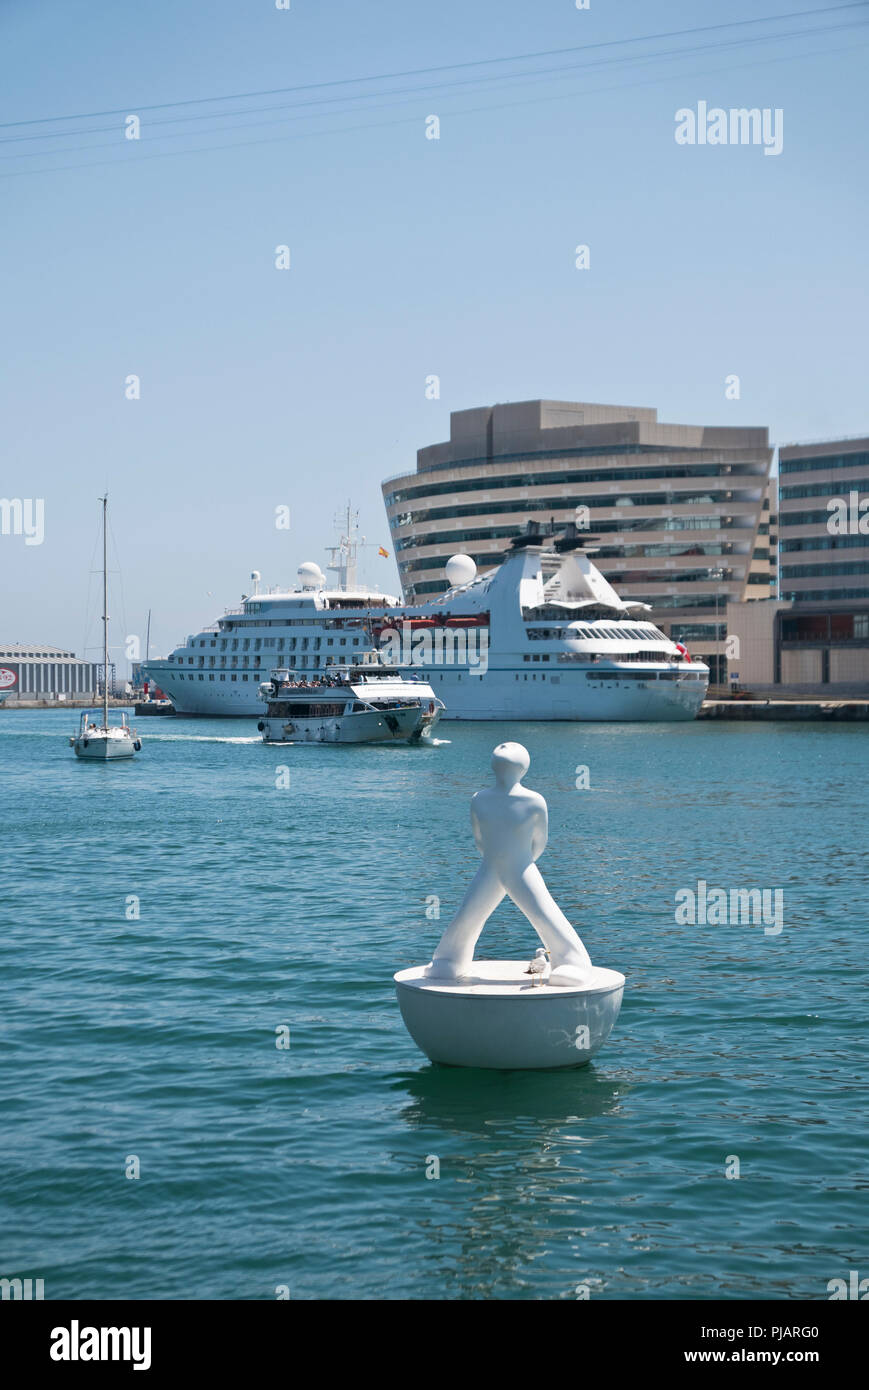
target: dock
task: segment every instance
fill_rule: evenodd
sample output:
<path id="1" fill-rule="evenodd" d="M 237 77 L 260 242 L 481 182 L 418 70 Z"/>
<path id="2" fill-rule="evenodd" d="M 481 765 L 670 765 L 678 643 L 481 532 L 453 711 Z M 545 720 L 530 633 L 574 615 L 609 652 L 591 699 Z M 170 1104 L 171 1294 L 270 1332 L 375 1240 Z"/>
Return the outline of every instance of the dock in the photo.
<path id="1" fill-rule="evenodd" d="M 820 700 L 730 699 L 705 701 L 698 714 L 697 719 L 780 721 L 869 721 L 869 700 Z"/>
<path id="2" fill-rule="evenodd" d="M 41 710 L 100 709 L 102 704 L 101 697 L 85 699 L 31 699 L 0 700 L 0 711 L 29 710 Z M 133 705 L 132 699 L 109 698 L 109 709 L 130 710 Z"/>

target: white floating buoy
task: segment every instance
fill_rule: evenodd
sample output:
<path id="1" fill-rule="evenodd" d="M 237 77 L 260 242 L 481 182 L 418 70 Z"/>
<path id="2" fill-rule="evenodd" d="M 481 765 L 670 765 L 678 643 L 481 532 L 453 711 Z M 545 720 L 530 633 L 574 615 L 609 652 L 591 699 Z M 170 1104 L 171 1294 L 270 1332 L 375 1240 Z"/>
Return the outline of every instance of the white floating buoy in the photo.
<path id="1" fill-rule="evenodd" d="M 520 744 L 504 742 L 491 756 L 496 785 L 476 793 L 470 807 L 475 840 L 483 861 L 428 965 L 401 970 L 394 976 L 402 1017 L 414 1042 L 432 1061 L 458 1066 L 506 1069 L 527 1069 L 584 1066 L 607 1040 L 620 1010 L 626 979 L 617 971 L 594 967 L 578 935 L 552 898 L 536 865 L 547 843 L 547 807 L 543 796 L 520 785 L 531 759 Z M 531 965 L 526 961 L 475 961 L 474 948 L 487 919 L 507 895 L 530 921 L 543 944 Z"/>

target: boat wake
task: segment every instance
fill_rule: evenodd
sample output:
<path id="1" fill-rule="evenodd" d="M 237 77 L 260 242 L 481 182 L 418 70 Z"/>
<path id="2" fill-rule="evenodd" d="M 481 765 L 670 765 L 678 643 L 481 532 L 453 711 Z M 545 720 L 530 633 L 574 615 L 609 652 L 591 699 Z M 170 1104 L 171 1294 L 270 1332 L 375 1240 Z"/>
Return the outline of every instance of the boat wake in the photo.
<path id="1" fill-rule="evenodd" d="M 144 737 L 148 743 L 159 741 L 203 742 L 227 744 L 254 744 L 262 742 L 261 735 L 242 737 L 236 737 L 183 734 L 153 733 L 149 731 Z"/>

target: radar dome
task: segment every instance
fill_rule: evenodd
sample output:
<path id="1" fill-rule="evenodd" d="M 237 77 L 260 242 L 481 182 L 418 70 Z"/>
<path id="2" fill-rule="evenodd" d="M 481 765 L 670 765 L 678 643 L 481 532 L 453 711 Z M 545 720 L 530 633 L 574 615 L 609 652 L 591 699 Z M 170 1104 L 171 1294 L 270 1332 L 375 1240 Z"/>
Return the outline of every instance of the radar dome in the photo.
<path id="1" fill-rule="evenodd" d="M 475 578 L 477 570 L 476 564 L 470 556 L 461 553 L 453 556 L 447 561 L 445 568 L 445 575 L 452 588 L 468 584 Z"/>
<path id="2" fill-rule="evenodd" d="M 317 564 L 313 562 L 304 562 L 299 567 L 297 573 L 300 584 L 304 588 L 315 588 L 325 585 L 325 577 Z"/>

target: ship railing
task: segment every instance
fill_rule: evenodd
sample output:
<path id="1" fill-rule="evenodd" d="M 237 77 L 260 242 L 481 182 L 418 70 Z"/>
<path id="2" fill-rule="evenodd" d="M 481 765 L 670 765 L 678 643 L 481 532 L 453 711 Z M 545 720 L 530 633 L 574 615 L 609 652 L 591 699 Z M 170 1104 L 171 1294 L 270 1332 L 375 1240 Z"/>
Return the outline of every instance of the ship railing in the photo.
<path id="1" fill-rule="evenodd" d="M 603 651 L 575 651 L 558 653 L 558 663 L 592 662 L 617 663 L 615 664 L 636 663 L 655 665 L 680 664 L 685 660 L 681 654 L 660 650 L 649 649 L 645 650 L 624 652 L 611 650 Z"/>

